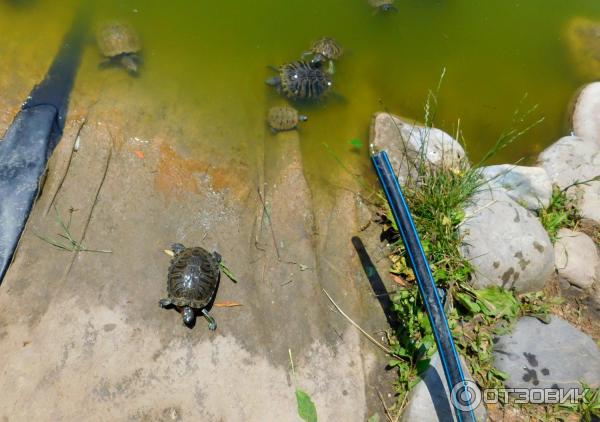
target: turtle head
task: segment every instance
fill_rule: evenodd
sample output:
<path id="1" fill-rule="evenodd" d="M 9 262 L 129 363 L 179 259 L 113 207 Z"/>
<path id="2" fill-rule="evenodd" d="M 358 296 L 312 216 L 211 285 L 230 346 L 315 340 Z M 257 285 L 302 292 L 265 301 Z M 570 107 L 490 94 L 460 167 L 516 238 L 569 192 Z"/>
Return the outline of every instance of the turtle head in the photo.
<path id="1" fill-rule="evenodd" d="M 222 261 L 222 257 L 218 252 L 214 251 L 213 251 L 212 255 L 217 263 L 221 263 Z"/>
<path id="2" fill-rule="evenodd" d="M 183 321 L 186 326 L 191 327 L 194 325 L 195 319 L 195 314 L 192 308 L 188 306 L 187 306 L 183 308 L 182 313 L 182 317 Z"/>
<path id="3" fill-rule="evenodd" d="M 265 84 L 275 87 L 277 87 L 281 85 L 281 80 L 279 76 L 275 76 L 275 77 L 268 78 L 265 82 L 267 83 Z"/>
<path id="4" fill-rule="evenodd" d="M 398 10 L 393 4 L 389 3 L 388 3 L 380 6 L 380 10 L 383 12 L 397 12 Z"/>
<path id="5" fill-rule="evenodd" d="M 139 60 L 137 56 L 133 54 L 126 54 L 121 57 L 121 64 L 130 74 L 134 76 L 138 76 L 139 74 Z"/>
<path id="6" fill-rule="evenodd" d="M 311 59 L 310 64 L 316 67 L 320 67 L 325 60 L 326 60 L 324 56 L 321 54 L 318 53 L 314 55 L 315 56 Z"/>
<path id="7" fill-rule="evenodd" d="M 308 120 L 308 116 L 304 115 L 298 115 L 298 120 L 304 122 Z"/>

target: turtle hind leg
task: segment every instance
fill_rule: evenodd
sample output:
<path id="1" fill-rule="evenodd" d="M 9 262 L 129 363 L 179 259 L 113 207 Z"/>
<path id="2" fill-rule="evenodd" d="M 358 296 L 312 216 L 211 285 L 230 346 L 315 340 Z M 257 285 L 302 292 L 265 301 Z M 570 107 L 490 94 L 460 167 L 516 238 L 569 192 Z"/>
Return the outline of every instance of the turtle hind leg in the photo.
<path id="1" fill-rule="evenodd" d="M 206 309 L 202 309 L 202 313 L 207 320 L 209 324 L 208 328 L 212 331 L 216 330 L 217 326 L 217 324 L 214 318 L 211 316 L 210 315 Z"/>
<path id="2" fill-rule="evenodd" d="M 166 308 L 172 305 L 172 301 L 168 298 L 164 298 L 159 301 L 159 306 L 162 308 Z"/>

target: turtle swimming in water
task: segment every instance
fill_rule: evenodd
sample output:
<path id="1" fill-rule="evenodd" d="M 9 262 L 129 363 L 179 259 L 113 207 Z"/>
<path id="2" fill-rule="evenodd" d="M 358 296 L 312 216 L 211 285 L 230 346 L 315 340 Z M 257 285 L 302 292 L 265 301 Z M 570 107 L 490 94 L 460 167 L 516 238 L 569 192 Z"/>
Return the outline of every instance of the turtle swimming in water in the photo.
<path id="1" fill-rule="evenodd" d="M 177 243 L 170 247 L 174 253 L 168 273 L 167 290 L 167 298 L 159 300 L 159 305 L 163 308 L 173 305 L 181 311 L 184 324 L 189 327 L 193 326 L 195 319 L 195 309 L 200 310 L 209 323 L 209 330 L 215 330 L 217 326 L 216 322 L 206 309 L 215 296 L 219 284 L 221 256 L 216 252 L 211 253 L 200 247 L 187 248 L 181 244 Z"/>
<path id="2" fill-rule="evenodd" d="M 317 100 L 331 88 L 332 82 L 328 74 L 324 72 L 320 63 L 313 64 L 305 61 L 297 61 L 285 64 L 276 69 L 279 75 L 268 79 L 265 83 L 275 87 L 282 94 L 290 99 L 303 100 Z"/>
<path id="3" fill-rule="evenodd" d="M 267 120 L 269 125 L 274 132 L 292 130 L 296 128 L 299 122 L 308 120 L 308 117 L 304 115 L 300 115 L 296 109 L 288 106 L 276 106 L 269 109 Z"/>
<path id="4" fill-rule="evenodd" d="M 397 9 L 393 4 L 395 0 L 367 0 L 369 5 L 374 8 L 375 8 L 376 13 L 378 11 L 384 12 L 397 11 Z"/>
<path id="5" fill-rule="evenodd" d="M 133 27 L 123 22 L 114 21 L 108 22 L 100 26 L 96 34 L 96 41 L 102 55 L 106 58 L 100 65 L 104 66 L 112 64 L 118 64 L 124 67 L 131 75 L 138 75 L 141 60 L 139 54 L 141 50 L 141 43 L 138 36 Z"/>
<path id="6" fill-rule="evenodd" d="M 303 53 L 302 58 L 304 59 L 312 54 L 311 64 L 320 64 L 324 62 L 328 62 L 328 73 L 333 74 L 334 72 L 334 64 L 333 62 L 341 57 L 344 51 L 342 46 L 334 39 L 330 37 L 323 37 L 313 43 L 310 51 Z"/>

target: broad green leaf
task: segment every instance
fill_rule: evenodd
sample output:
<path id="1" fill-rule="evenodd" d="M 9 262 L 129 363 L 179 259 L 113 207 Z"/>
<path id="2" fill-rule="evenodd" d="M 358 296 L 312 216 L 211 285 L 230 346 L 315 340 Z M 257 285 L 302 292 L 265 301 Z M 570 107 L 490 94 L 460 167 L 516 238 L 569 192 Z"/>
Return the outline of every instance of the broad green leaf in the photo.
<path id="1" fill-rule="evenodd" d="M 475 314 L 481 312 L 481 309 L 479 305 L 472 300 L 471 296 L 465 293 L 458 293 L 455 296 L 456 298 L 460 303 L 462 305 L 472 314 Z"/>
<path id="2" fill-rule="evenodd" d="M 505 317 L 512 319 L 516 317 L 519 311 L 519 304 L 513 293 L 507 290 L 502 289 L 498 287 L 491 287 L 479 290 L 473 290 L 474 295 L 475 294 L 484 313 L 489 316 L 501 317 Z"/>
<path id="3" fill-rule="evenodd" d="M 317 413 L 316 408 L 313 402 L 308 394 L 300 389 L 296 389 L 296 396 L 298 407 L 298 413 L 301 418 L 306 422 L 317 422 Z"/>

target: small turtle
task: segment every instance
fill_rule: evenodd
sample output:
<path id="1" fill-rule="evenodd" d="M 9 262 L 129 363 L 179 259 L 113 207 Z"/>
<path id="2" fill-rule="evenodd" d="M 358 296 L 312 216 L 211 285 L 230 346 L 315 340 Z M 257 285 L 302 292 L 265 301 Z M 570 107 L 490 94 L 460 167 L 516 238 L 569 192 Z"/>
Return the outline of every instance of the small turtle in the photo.
<path id="1" fill-rule="evenodd" d="M 331 88 L 332 82 L 329 76 L 322 69 L 320 64 L 313 64 L 303 61 L 297 61 L 285 64 L 276 69 L 279 75 L 268 79 L 265 83 L 275 87 L 282 94 L 291 99 L 310 100 L 317 100 Z"/>
<path id="2" fill-rule="evenodd" d="M 217 326 L 214 318 L 210 316 L 205 307 L 210 304 L 216 293 L 219 284 L 221 256 L 216 252 L 211 253 L 200 247 L 185 248 L 182 244 L 176 243 L 170 248 L 174 253 L 168 273 L 167 290 L 167 298 L 159 300 L 159 305 L 163 308 L 174 305 L 181 311 L 184 324 L 190 327 L 194 325 L 195 317 L 194 309 L 199 309 L 208 321 L 210 330 L 215 330 Z"/>
<path id="3" fill-rule="evenodd" d="M 374 8 L 375 8 L 375 11 L 387 12 L 392 11 L 397 11 L 397 9 L 393 4 L 395 0 L 367 0 L 369 5 Z"/>
<path id="4" fill-rule="evenodd" d="M 339 59 L 342 55 L 344 51 L 342 46 L 334 39 L 329 37 L 324 37 L 314 42 L 310 50 L 310 51 L 303 53 L 303 59 L 311 55 L 312 55 L 311 64 L 319 64 L 328 61 L 328 72 L 332 75 L 334 72 L 334 65 L 333 61 Z"/>
<path id="5" fill-rule="evenodd" d="M 125 23 L 115 21 L 103 24 L 97 31 L 96 38 L 98 46 L 102 54 L 106 59 L 99 65 L 104 66 L 112 64 L 119 64 L 125 68 L 131 75 L 137 75 L 139 70 L 140 60 L 139 53 L 141 49 L 141 43 L 138 36 L 133 27 Z"/>
<path id="6" fill-rule="evenodd" d="M 269 109 L 267 120 L 271 128 L 274 132 L 292 130 L 296 128 L 299 121 L 304 121 L 308 120 L 308 117 L 304 115 L 300 115 L 296 109 L 286 106 L 276 106 Z"/>

